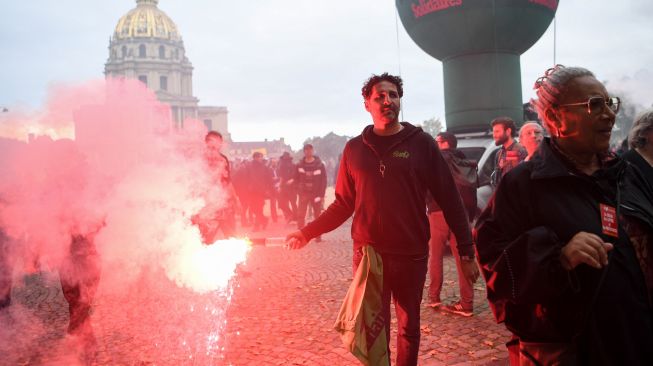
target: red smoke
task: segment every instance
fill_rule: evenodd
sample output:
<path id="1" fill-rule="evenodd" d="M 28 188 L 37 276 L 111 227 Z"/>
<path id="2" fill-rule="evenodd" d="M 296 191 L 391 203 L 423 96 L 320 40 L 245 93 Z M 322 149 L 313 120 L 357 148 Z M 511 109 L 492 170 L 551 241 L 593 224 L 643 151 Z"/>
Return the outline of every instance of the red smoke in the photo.
<path id="1" fill-rule="evenodd" d="M 33 269 L 35 265 L 48 272 L 58 272 L 62 278 L 75 277 L 76 273 L 67 273 L 66 259 L 70 254 L 71 238 L 80 236 L 92 239 L 98 252 L 102 268 L 98 295 L 124 294 L 134 288 L 161 291 L 159 274 L 163 273 L 171 282 L 200 294 L 219 290 L 229 294 L 227 286 L 237 264 L 243 260 L 246 252 L 242 243 L 232 242 L 208 247 L 202 244 L 199 231 L 190 218 L 207 205 L 205 197 L 213 197 L 212 207 L 221 207 L 226 202 L 226 193 L 214 184 L 204 158 L 204 137 L 207 131 L 202 122 L 191 120 L 184 121 L 184 129 L 174 129 L 168 105 L 160 103 L 154 94 L 138 81 L 122 79 L 90 82 L 79 86 L 55 87 L 43 111 L 31 113 L 8 113 L 0 123 L 0 226 L 9 238 L 9 251 L 15 280 Z M 222 324 L 223 309 L 207 307 L 207 321 L 200 322 L 204 330 L 187 330 L 201 338 L 203 332 L 208 333 L 206 354 L 219 338 L 212 324 Z M 158 310 L 163 313 L 181 310 L 172 308 Z"/>

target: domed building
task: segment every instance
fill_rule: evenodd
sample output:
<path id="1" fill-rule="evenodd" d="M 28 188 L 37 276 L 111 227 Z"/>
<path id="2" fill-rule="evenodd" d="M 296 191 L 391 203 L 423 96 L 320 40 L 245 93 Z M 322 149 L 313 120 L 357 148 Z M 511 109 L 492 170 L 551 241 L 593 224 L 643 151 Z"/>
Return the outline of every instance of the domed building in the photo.
<path id="1" fill-rule="evenodd" d="M 137 6 L 121 17 L 110 40 L 109 50 L 110 54 L 105 66 L 105 77 L 124 77 L 138 79 L 155 92 L 160 101 L 170 105 L 173 120 L 178 128 L 183 128 L 183 121 L 187 118 L 194 118 L 203 121 L 209 130 L 217 130 L 228 139 L 227 107 L 198 106 L 198 100 L 193 94 L 193 83 L 192 78 L 193 66 L 186 56 L 183 41 L 176 25 L 168 15 L 158 8 L 158 0 L 136 0 Z"/>

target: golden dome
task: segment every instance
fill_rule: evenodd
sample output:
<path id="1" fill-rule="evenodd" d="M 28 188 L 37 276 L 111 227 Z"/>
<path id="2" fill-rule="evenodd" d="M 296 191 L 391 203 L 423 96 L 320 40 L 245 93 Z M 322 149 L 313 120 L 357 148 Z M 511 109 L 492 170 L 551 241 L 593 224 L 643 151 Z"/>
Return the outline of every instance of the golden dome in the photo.
<path id="1" fill-rule="evenodd" d="M 136 0 L 137 7 L 131 10 L 119 20 L 114 33 L 114 39 L 118 40 L 132 38 L 154 38 L 178 41 L 181 39 L 175 23 L 162 11 L 157 6 L 159 0 Z"/>

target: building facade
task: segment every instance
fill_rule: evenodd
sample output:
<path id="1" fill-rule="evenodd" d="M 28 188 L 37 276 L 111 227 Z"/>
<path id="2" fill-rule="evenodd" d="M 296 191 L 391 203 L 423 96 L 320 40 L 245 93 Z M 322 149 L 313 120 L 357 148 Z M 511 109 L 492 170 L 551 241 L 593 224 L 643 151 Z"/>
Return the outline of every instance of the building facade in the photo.
<path id="1" fill-rule="evenodd" d="M 206 125 L 208 129 L 220 132 L 229 140 L 227 108 L 222 106 L 198 106 L 199 100 L 193 94 L 193 67 L 186 55 L 183 41 L 176 25 L 168 15 L 158 8 L 158 0 L 136 0 L 137 6 L 120 18 L 110 40 L 109 49 L 109 58 L 105 65 L 105 77 L 138 79 L 155 92 L 159 100 L 170 105 L 173 120 L 178 128 L 183 128 L 184 120 L 188 118 L 198 119 Z"/>

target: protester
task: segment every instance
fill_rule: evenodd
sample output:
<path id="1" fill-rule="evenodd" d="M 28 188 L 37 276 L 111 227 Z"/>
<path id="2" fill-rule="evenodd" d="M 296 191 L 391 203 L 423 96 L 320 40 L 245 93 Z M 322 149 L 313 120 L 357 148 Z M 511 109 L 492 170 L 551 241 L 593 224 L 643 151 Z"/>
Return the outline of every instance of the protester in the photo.
<path id="1" fill-rule="evenodd" d="M 519 129 L 519 143 L 525 148 L 527 152 L 527 157 L 523 160 L 527 161 L 530 160 L 542 141 L 544 137 L 544 131 L 542 127 L 539 123 L 535 122 L 527 122 Z"/>
<path id="2" fill-rule="evenodd" d="M 241 227 L 247 227 L 253 225 L 252 213 L 250 201 L 250 187 L 251 181 L 249 177 L 249 170 L 250 162 L 244 159 L 234 170 L 232 181 L 237 196 L 240 203 L 240 210 L 239 214 Z"/>
<path id="3" fill-rule="evenodd" d="M 94 243 L 94 238 L 104 225 L 103 223 L 83 234 L 79 233 L 71 234 L 68 254 L 63 260 L 58 270 L 60 283 L 63 295 L 68 305 L 69 320 L 67 330 L 67 334 L 73 337 L 79 342 L 81 349 L 80 358 L 86 364 L 92 364 L 97 356 L 97 343 L 90 319 L 94 297 L 100 281 L 101 269 L 100 259 Z M 12 303 L 11 298 L 12 280 L 15 257 L 19 255 L 18 251 L 10 252 L 11 239 L 0 229 L 0 321 L 3 317 L 3 312 L 8 310 Z"/>
<path id="4" fill-rule="evenodd" d="M 250 181 L 249 200 L 251 210 L 254 217 L 254 225 L 253 230 L 256 231 L 264 230 L 267 226 L 268 220 L 263 211 L 265 201 L 270 195 L 273 188 L 273 175 L 271 169 L 264 163 L 262 152 L 253 152 L 253 160 L 248 167 L 249 173 L 248 177 Z"/>
<path id="5" fill-rule="evenodd" d="M 235 191 L 231 181 L 231 167 L 229 159 L 221 152 L 223 145 L 223 137 L 219 132 L 213 131 L 209 131 L 205 137 L 205 159 L 211 178 L 211 185 L 206 193 L 205 198 L 207 203 L 199 213 L 193 217 L 193 221 L 200 229 L 204 243 L 211 244 L 215 242 L 218 232 L 221 231 L 226 239 L 235 236 L 235 211 L 237 204 Z"/>
<path id="6" fill-rule="evenodd" d="M 272 174 L 272 187 L 268 198 L 270 211 L 270 215 L 273 223 L 276 223 L 278 220 L 278 206 L 280 190 L 280 179 L 277 172 L 278 164 L 278 159 L 269 159 L 268 166 Z"/>
<path id="7" fill-rule="evenodd" d="M 493 137 L 496 146 L 502 146 L 495 156 L 495 169 L 492 175 L 492 186 L 496 188 L 504 175 L 516 166 L 526 158 L 527 154 L 526 150 L 513 138 L 516 136 L 516 127 L 514 121 L 508 117 L 497 117 L 491 123 Z"/>
<path id="8" fill-rule="evenodd" d="M 280 191 L 279 194 L 279 206 L 283 212 L 287 224 L 297 220 L 296 218 L 297 208 L 297 194 L 295 180 L 296 167 L 289 152 L 284 152 L 280 158 L 277 170 L 277 174 L 279 178 Z"/>
<path id="9" fill-rule="evenodd" d="M 474 292 L 473 285 L 465 276 L 456 243 L 456 238 L 446 221 L 442 211 L 432 196 L 428 195 L 427 202 L 427 207 L 430 230 L 429 248 L 430 248 L 429 264 L 430 286 L 428 291 L 429 299 L 429 307 L 440 308 L 458 315 L 469 317 L 473 315 L 473 306 Z M 456 262 L 461 300 L 441 307 L 442 303 L 440 298 L 443 282 L 443 260 L 448 241 Z M 456 162 L 466 159 L 464 153 L 457 149 L 457 138 L 452 132 L 440 132 L 435 139 L 445 160 L 453 172 L 457 169 Z M 468 219 L 470 220 L 474 217 L 476 210 L 476 187 L 472 187 L 455 182 L 466 209 Z"/>
<path id="10" fill-rule="evenodd" d="M 488 297 L 497 321 L 503 322 L 515 337 L 508 345 L 513 365 L 653 365 L 653 328 L 651 305 L 653 290 L 653 258 L 649 255 L 653 241 L 653 193 L 632 165 L 609 153 L 611 133 L 620 104 L 619 98 L 610 97 L 604 85 L 587 69 L 556 65 L 535 83 L 537 99 L 531 101 L 552 137 L 545 138 L 537 154 L 505 175 L 489 206 L 478 220 L 476 235 L 479 258 L 487 284 Z"/>
<path id="11" fill-rule="evenodd" d="M 68 334 L 81 336 L 86 341 L 95 342 L 90 321 L 91 307 L 100 279 L 100 260 L 94 242 L 95 233 L 88 234 L 72 234 L 69 255 L 65 260 L 59 273 L 63 294 L 69 305 L 69 319 Z"/>
<path id="12" fill-rule="evenodd" d="M 314 147 L 310 144 L 306 144 L 303 149 L 304 156 L 296 166 L 295 180 L 297 181 L 299 199 L 297 217 L 298 229 L 304 226 L 307 209 L 310 204 L 312 208 L 314 218 L 318 217 L 322 210 L 327 183 L 326 170 L 325 166 L 319 157 L 314 154 Z M 321 241 L 321 236 L 317 236 L 316 241 Z"/>
<path id="13" fill-rule="evenodd" d="M 394 298 L 398 325 L 397 346 L 397 366 L 417 365 L 420 336 L 420 306 L 427 268 L 429 228 L 424 208 L 426 190 L 430 192 L 444 212 L 444 216 L 458 239 L 458 249 L 467 281 L 474 282 L 479 274 L 474 258 L 474 249 L 464 207 L 448 167 L 431 136 L 407 122 L 399 122 L 400 99 L 403 95 L 402 78 L 385 73 L 368 79 L 362 90 L 366 110 L 371 114 L 373 125 L 366 127 L 360 135 L 348 141 L 344 149 L 335 189 L 336 200 L 317 219 L 287 237 L 289 247 L 296 249 L 305 246 L 309 240 L 338 227 L 353 214 L 352 233 L 354 244 L 353 262 L 354 272 L 371 248 L 382 258 L 382 286 L 381 299 L 370 299 L 383 304 L 373 328 L 365 328 L 368 345 L 377 334 L 386 336 L 386 352 L 390 333 L 390 298 Z M 374 332 L 385 328 L 385 332 Z"/>
<path id="14" fill-rule="evenodd" d="M 629 142 L 631 149 L 624 153 L 622 157 L 636 166 L 642 173 L 649 184 L 653 187 L 653 110 L 648 110 L 638 116 L 632 126 L 629 135 Z"/>

